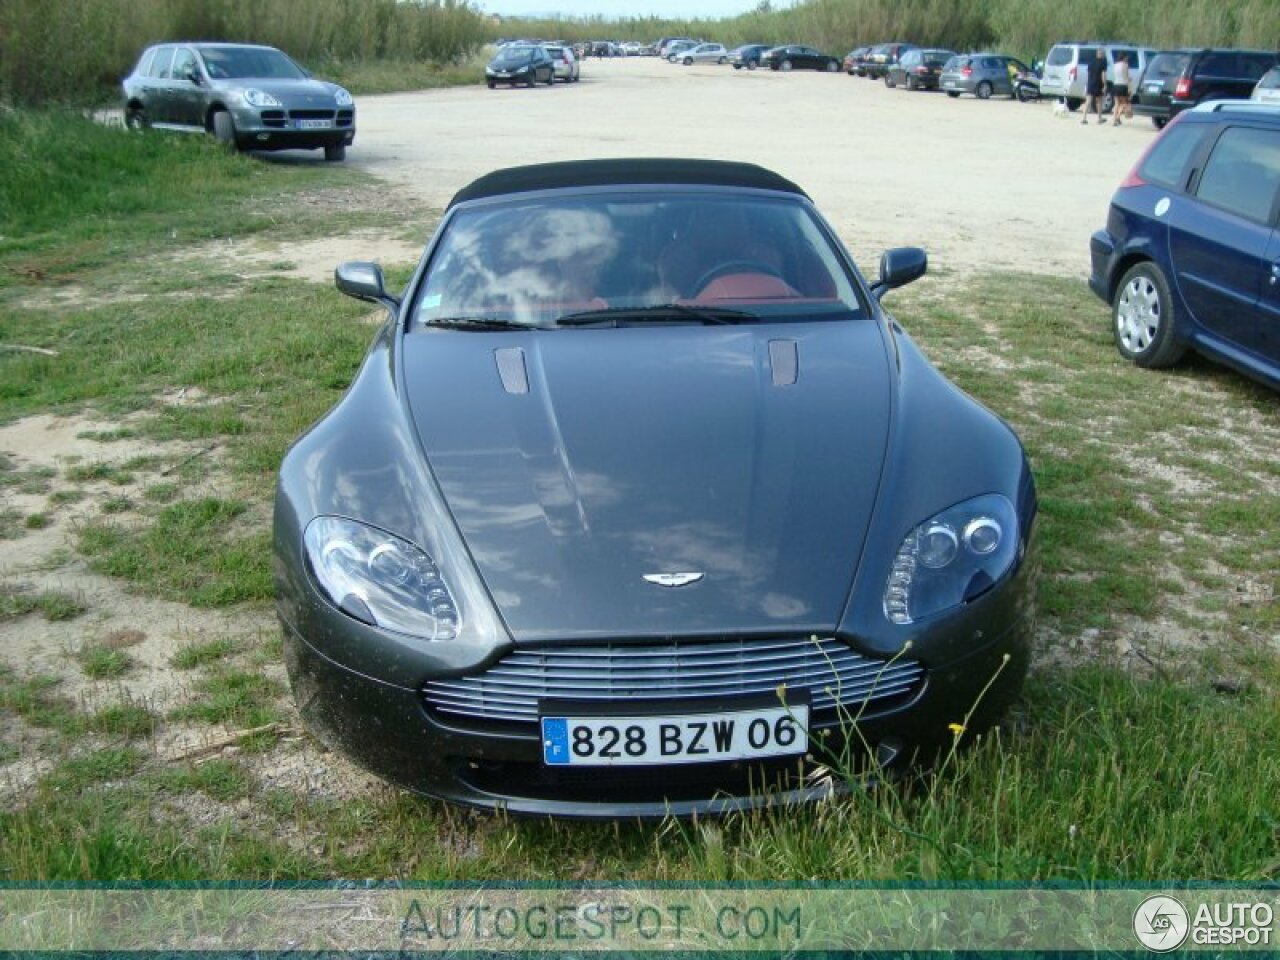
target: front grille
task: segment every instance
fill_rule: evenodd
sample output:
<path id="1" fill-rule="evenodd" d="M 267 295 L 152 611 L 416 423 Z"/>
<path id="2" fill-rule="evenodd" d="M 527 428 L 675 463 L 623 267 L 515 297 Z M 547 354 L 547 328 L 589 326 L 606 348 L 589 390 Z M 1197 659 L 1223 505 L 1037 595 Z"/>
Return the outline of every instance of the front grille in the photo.
<path id="1" fill-rule="evenodd" d="M 293 120 L 306 119 L 319 119 L 332 120 L 335 116 L 335 111 L 331 110 L 293 110 L 289 111 L 289 118 Z"/>
<path id="2" fill-rule="evenodd" d="M 864 700 L 873 705 L 915 693 L 925 673 L 919 662 L 900 659 L 890 661 L 864 657 L 833 637 L 678 641 L 655 644 L 612 643 L 515 650 L 480 673 L 426 683 L 423 693 L 428 707 L 443 714 L 475 720 L 536 723 L 541 698 L 585 703 L 776 696 L 779 685 L 809 694 L 814 712 L 833 711 L 841 703 L 856 709 Z"/>

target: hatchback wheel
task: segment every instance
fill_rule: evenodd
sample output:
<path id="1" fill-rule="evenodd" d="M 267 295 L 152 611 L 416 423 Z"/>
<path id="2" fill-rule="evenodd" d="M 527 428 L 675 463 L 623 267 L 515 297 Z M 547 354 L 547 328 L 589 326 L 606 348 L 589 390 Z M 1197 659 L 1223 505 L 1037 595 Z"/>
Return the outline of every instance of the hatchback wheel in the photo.
<path id="1" fill-rule="evenodd" d="M 1147 261 L 1135 265 L 1126 272 L 1117 289 L 1113 307 L 1114 336 L 1117 347 L 1122 356 L 1139 366 L 1151 368 L 1167 367 L 1177 362 L 1186 349 L 1173 338 L 1174 313 L 1170 289 L 1164 274 L 1155 263 Z"/>
<path id="2" fill-rule="evenodd" d="M 724 65 L 727 61 L 728 60 L 724 57 L 720 57 L 717 62 L 720 65 Z"/>
<path id="3" fill-rule="evenodd" d="M 833 61 L 829 61 L 825 68 L 826 72 L 833 73 L 838 71 L 839 67 L 837 63 Z"/>
<path id="4" fill-rule="evenodd" d="M 786 71 L 790 71 L 792 68 L 792 64 L 790 60 L 784 59 L 780 65 L 780 69 L 785 72 Z"/>
<path id="5" fill-rule="evenodd" d="M 755 70 L 757 66 L 757 62 L 753 60 L 747 61 L 747 70 Z"/>
<path id="6" fill-rule="evenodd" d="M 985 100 L 990 98 L 993 92 L 992 84 L 988 81 L 984 80 L 978 84 L 975 90 L 975 95 L 980 99 Z"/>
<path id="7" fill-rule="evenodd" d="M 212 125 L 215 138 L 221 144 L 231 149 L 236 149 L 236 134 L 234 121 L 230 114 L 224 110 L 219 110 L 213 114 Z"/>
<path id="8" fill-rule="evenodd" d="M 684 65 L 688 66 L 693 64 L 693 61 L 691 57 L 686 57 L 683 61 Z"/>

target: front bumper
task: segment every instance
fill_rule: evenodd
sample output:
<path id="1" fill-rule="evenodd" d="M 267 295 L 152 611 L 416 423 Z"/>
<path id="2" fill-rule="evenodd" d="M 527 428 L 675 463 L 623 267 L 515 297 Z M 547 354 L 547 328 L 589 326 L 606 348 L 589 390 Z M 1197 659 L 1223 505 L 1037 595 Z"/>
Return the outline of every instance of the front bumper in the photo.
<path id="1" fill-rule="evenodd" d="M 351 146 L 355 137 L 355 111 L 353 107 L 306 110 L 281 107 L 260 109 L 242 107 L 231 111 L 236 130 L 237 145 L 243 148 L 258 150 L 315 149 L 339 145 Z"/>
<path id="2" fill-rule="evenodd" d="M 998 602 L 1019 612 L 1003 632 L 946 665 L 931 667 L 911 696 L 867 708 L 853 725 L 848 713 L 858 714 L 859 703 L 848 704 L 843 718 L 834 710 L 811 717 L 811 752 L 806 757 L 760 763 L 741 761 L 631 768 L 553 767 L 544 766 L 538 726 L 460 721 L 429 709 L 422 690 L 382 682 L 344 667 L 325 655 L 289 624 L 284 624 L 285 657 L 297 704 L 306 724 L 320 739 L 378 775 L 415 792 L 473 806 L 526 815 L 616 819 L 717 814 L 771 805 L 813 802 L 850 786 L 841 772 L 866 768 L 869 757 L 886 766 L 907 761 L 917 751 L 945 746 L 952 736 L 948 725 L 962 721 L 979 700 L 983 717 L 995 718 L 1019 691 L 1027 666 L 1030 625 L 1025 604 Z M 1021 575 L 1010 585 L 1022 592 L 1027 576 Z"/>

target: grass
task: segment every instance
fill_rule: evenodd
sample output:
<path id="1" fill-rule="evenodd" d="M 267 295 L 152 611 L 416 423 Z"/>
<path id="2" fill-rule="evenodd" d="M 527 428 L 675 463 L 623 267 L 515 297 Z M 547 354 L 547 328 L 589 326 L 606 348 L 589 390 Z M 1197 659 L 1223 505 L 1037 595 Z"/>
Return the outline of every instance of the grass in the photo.
<path id="1" fill-rule="evenodd" d="M 87 606 L 77 597 L 62 591 L 31 591 L 20 586 L 0 583 L 0 624 L 35 612 L 50 622 L 73 620 L 86 612 Z"/>
<path id="2" fill-rule="evenodd" d="M 1280 417 L 1274 395 L 1214 366 L 1194 361 L 1165 374 L 1135 370 L 1115 358 L 1104 310 L 1078 281 L 1016 275 L 950 281 L 942 298 L 927 279 L 890 297 L 895 316 L 951 379 L 1015 425 L 1034 464 L 1040 498 L 1042 659 L 1010 721 L 934 773 L 915 776 L 809 808 L 658 825 L 552 823 L 481 816 L 389 789 L 353 788 L 343 799 L 278 778 L 291 761 L 350 776 L 312 748 L 300 755 L 278 675 L 279 639 L 249 645 L 223 636 L 188 643 L 172 655 L 190 696 L 162 713 L 132 700 L 90 711 L 57 676 L 0 672 L 0 763 L 43 749 L 56 766 L 15 803 L 0 806 L 0 860 L 15 879 L 301 879 L 348 876 L 441 880 L 513 879 L 1098 881 L 1203 878 L 1253 882 L 1280 879 L 1279 662 L 1273 640 L 1280 626 L 1280 471 L 1271 452 Z M 0 354 L 0 421 L 50 410 L 94 410 L 99 419 L 130 413 L 131 441 L 188 443 L 188 455 L 104 467 L 87 459 L 66 469 L 65 483 L 102 485 L 128 474 L 127 509 L 77 521 L 77 549 L 94 569 L 145 595 L 263 616 L 271 603 L 269 516 L 274 471 L 287 444 L 342 394 L 369 341 L 365 310 L 325 288 L 274 274 L 241 281 L 214 262 L 157 260 L 151 253 L 161 241 L 190 246 L 209 236 L 305 237 L 333 231 L 333 223 L 298 201 L 339 182 L 345 191 L 367 189 L 354 174 L 228 156 L 186 139 L 128 137 L 95 141 L 100 160 L 119 162 L 125 201 L 106 197 L 86 171 L 18 168 L 17 210 L 0 230 L 0 339 L 54 348 L 60 355 Z M 239 730 L 281 723 L 193 767 L 156 756 L 150 741 L 176 725 Z M 75 608 L 75 602 L 0 583 L 0 623 Z M 0 484 L 68 503 L 78 488 L 53 489 L 56 478 L 0 458 Z M 129 640 L 89 642 L 81 665 L 131 683 Z M 100 296 L 71 312 L 40 306 L 49 287 L 71 283 Z M 199 403 L 156 404 L 184 388 L 199 388 Z M 301 211 L 289 224 L 259 215 L 266 208 Z M 180 160 L 190 173 L 179 180 L 162 168 Z M 36 123 L 21 136 L 63 136 Z M 147 272 L 118 266 L 147 256 Z M 35 748 L 9 730 L 39 733 Z M 29 200 L 33 188 L 63 195 Z"/>

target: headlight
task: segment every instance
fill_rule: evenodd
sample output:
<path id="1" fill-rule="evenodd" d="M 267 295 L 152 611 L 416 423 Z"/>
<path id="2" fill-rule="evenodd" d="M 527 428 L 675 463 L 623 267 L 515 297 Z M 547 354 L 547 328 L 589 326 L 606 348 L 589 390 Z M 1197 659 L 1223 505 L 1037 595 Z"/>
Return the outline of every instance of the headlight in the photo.
<path id="1" fill-rule="evenodd" d="M 305 530 L 304 542 L 311 568 L 322 589 L 334 605 L 357 620 L 390 630 L 437 641 L 455 640 L 462 625 L 458 607 L 437 566 L 427 554 L 409 542 L 375 528 L 343 518 L 324 516 L 314 519 Z"/>
<path id="2" fill-rule="evenodd" d="M 254 107 L 260 108 L 269 107 L 281 107 L 283 103 L 272 95 L 264 91 L 254 88 L 250 88 L 243 91 L 242 95 L 245 102 Z"/>
<path id="3" fill-rule="evenodd" d="M 1001 495 L 984 495 L 954 506 L 921 523 L 908 534 L 897 551 L 884 591 L 883 608 L 888 621 L 897 624 L 909 624 L 975 599 L 991 587 L 1012 565 L 1018 553 L 1019 535 L 1016 516 L 1011 503 Z"/>
<path id="4" fill-rule="evenodd" d="M 334 94 L 335 104 L 340 107 L 346 107 L 353 105 L 353 99 L 350 93 L 346 90 L 342 88 L 337 88 Z"/>

